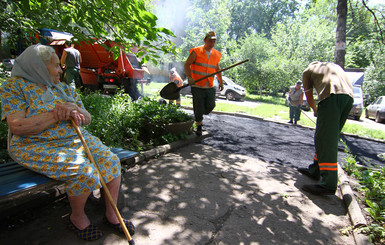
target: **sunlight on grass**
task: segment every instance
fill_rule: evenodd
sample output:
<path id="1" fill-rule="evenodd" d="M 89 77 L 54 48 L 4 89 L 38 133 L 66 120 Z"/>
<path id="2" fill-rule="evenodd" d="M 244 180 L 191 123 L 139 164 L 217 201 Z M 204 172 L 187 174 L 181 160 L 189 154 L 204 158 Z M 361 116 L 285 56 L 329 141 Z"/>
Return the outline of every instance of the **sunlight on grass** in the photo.
<path id="1" fill-rule="evenodd" d="M 355 124 L 349 123 L 347 122 L 344 127 L 342 131 L 343 132 L 366 137 L 370 138 L 374 138 L 381 139 L 385 140 L 385 132 L 381 130 L 379 130 L 368 128 Z"/>
<path id="2" fill-rule="evenodd" d="M 260 95 L 248 94 L 246 94 L 245 100 L 251 101 L 255 101 L 280 105 L 284 106 L 286 98 L 282 97 L 274 97 L 269 95 L 265 95 L 261 97 Z"/>

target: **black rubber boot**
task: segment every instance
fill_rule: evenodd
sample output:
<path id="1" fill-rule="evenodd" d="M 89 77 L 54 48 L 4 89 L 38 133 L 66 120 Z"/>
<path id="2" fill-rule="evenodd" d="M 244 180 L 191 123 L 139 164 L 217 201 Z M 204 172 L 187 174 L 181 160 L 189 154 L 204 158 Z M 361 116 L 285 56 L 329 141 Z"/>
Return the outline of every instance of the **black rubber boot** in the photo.
<path id="1" fill-rule="evenodd" d="M 196 134 L 197 136 L 201 136 L 202 134 L 202 125 L 198 125 L 197 127 Z"/>

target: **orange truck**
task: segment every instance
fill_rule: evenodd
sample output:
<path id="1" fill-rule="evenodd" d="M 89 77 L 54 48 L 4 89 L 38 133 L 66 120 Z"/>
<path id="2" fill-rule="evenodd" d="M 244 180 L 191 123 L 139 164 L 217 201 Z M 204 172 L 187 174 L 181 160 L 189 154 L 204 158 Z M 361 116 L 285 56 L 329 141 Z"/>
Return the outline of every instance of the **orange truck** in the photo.
<path id="1" fill-rule="evenodd" d="M 96 39 L 93 43 L 80 42 L 74 46 L 80 51 L 82 58 L 80 73 L 83 86 L 91 90 L 100 90 L 106 93 L 113 93 L 118 89 L 122 89 L 129 94 L 133 101 L 141 97 L 138 89 L 137 84 L 144 81 L 144 75 L 146 71 L 146 68 L 141 66 L 138 59 L 133 53 L 137 52 L 137 49 L 132 49 L 132 53 L 127 53 L 122 49 L 119 48 L 120 55 L 115 61 L 112 52 L 108 51 L 113 47 L 118 45 L 110 41 L 104 41 L 102 44 L 100 39 Z M 41 38 L 39 42 L 53 46 L 54 46 L 60 58 L 63 50 L 65 41 L 72 38 L 71 34 L 49 29 L 41 29 L 40 34 Z M 104 45 L 107 49 L 103 47 Z"/>

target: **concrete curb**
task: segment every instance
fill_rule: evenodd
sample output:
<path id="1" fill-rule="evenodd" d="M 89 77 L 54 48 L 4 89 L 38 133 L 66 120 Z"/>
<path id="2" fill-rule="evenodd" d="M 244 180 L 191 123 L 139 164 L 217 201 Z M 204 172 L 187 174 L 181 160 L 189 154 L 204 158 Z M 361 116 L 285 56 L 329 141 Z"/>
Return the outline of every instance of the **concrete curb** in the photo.
<path id="1" fill-rule="evenodd" d="M 170 151 L 180 148 L 189 144 L 201 141 L 206 138 L 211 136 L 212 135 L 205 131 L 203 131 L 202 136 L 196 136 L 195 133 L 189 135 L 187 139 L 185 140 L 181 140 L 173 142 L 169 144 L 159 146 L 153 149 L 140 153 L 134 157 L 133 165 L 134 164 L 140 164 L 145 161 L 154 158 L 158 155 L 164 154 Z"/>
<path id="2" fill-rule="evenodd" d="M 348 210 L 348 212 L 353 228 L 353 235 L 356 245 L 362 245 L 371 244 L 368 237 L 361 233 L 357 232 L 357 228 L 364 226 L 368 226 L 366 220 L 362 213 L 362 211 L 359 205 L 351 188 L 350 183 L 345 173 L 342 168 L 338 164 L 339 179 L 340 185 L 340 191 L 343 198 L 345 204 Z"/>

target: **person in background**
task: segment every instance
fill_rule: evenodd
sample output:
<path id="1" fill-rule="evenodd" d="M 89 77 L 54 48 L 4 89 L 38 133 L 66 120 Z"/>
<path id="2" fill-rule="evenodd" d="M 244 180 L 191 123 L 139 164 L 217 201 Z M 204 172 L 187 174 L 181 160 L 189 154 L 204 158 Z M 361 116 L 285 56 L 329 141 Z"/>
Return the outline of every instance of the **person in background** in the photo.
<path id="1" fill-rule="evenodd" d="M 66 48 L 64 50 L 60 61 L 63 69 L 65 69 L 65 73 L 64 77 L 65 81 L 68 85 L 74 83 L 76 88 L 81 88 L 82 84 L 80 80 L 80 65 L 82 62 L 82 58 L 80 53 L 76 48 L 75 50 L 74 45 L 71 41 L 67 41 L 65 42 L 65 46 Z"/>
<path id="2" fill-rule="evenodd" d="M 187 75 L 189 85 L 190 84 L 193 97 L 193 107 L 197 128 L 196 133 L 198 136 L 202 135 L 202 127 L 203 115 L 207 115 L 215 108 L 216 90 L 214 86 L 214 77 L 212 76 L 196 83 L 195 81 L 208 75 L 216 72 L 220 70 L 219 62 L 221 58 L 221 53 L 214 49 L 217 37 L 214 31 L 209 31 L 205 36 L 203 46 L 196 47 L 191 49 L 188 57 L 184 65 L 186 75 Z M 219 82 L 219 89 L 223 91 L 223 82 L 221 73 L 217 74 Z"/>
<path id="3" fill-rule="evenodd" d="M 311 63 L 303 72 L 303 85 L 308 103 L 313 110 L 317 120 L 314 140 L 316 152 L 314 156 L 314 162 L 307 168 L 299 168 L 298 171 L 311 178 L 317 180 L 321 179 L 320 183 L 315 185 L 304 185 L 302 189 L 316 195 L 334 195 L 337 189 L 338 177 L 338 162 L 337 164 L 339 135 L 346 121 L 352 107 L 354 95 L 352 85 L 344 71 L 339 65 L 332 63 L 315 61 Z M 317 106 L 313 97 L 313 88 L 317 91 L 319 100 Z"/>
<path id="4" fill-rule="evenodd" d="M 77 125 L 87 125 L 91 123 L 91 116 L 85 108 L 74 88 L 60 81 L 61 69 L 59 59 L 52 47 L 38 44 L 27 48 L 16 60 L 9 80 L 1 84 L 0 91 L 2 106 L 1 119 L 6 121 L 11 132 L 10 136 L 9 153 L 16 162 L 24 167 L 53 179 L 64 182 L 71 209 L 71 213 L 68 222 L 68 227 L 82 239 L 89 241 L 99 239 L 102 235 L 102 231 L 90 222 L 84 210 L 87 199 L 92 191 L 101 188 L 100 178 L 93 163 L 89 159 L 76 131 L 70 120 L 72 118 Z M 115 203 L 117 202 L 121 179 L 121 168 L 119 158 L 97 138 L 88 133 L 84 128 L 79 127 L 93 155 L 95 161 Z M 106 197 L 105 222 L 123 234 L 119 221 Z M 132 235 L 136 229 L 131 221 L 124 218 L 124 222 Z"/>
<path id="5" fill-rule="evenodd" d="M 174 67 L 170 69 L 169 76 L 169 80 L 171 84 L 172 82 L 176 84 L 178 88 L 182 86 L 183 86 L 183 82 L 175 67 Z M 181 98 L 179 97 L 176 99 L 176 103 L 179 108 L 181 104 Z M 174 102 L 175 101 L 171 100 L 169 102 L 170 104 Z"/>
<path id="6" fill-rule="evenodd" d="M 288 98 L 289 102 L 289 113 L 290 119 L 289 123 L 293 123 L 296 124 L 298 123 L 296 122 L 300 120 L 301 110 L 301 106 L 303 102 L 303 97 L 304 93 L 301 86 L 302 82 L 301 81 L 297 81 L 295 85 L 290 87 Z"/>

